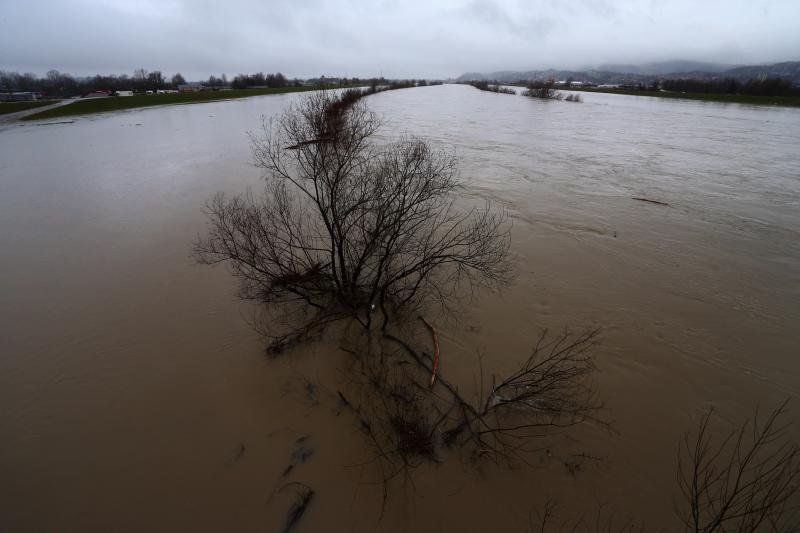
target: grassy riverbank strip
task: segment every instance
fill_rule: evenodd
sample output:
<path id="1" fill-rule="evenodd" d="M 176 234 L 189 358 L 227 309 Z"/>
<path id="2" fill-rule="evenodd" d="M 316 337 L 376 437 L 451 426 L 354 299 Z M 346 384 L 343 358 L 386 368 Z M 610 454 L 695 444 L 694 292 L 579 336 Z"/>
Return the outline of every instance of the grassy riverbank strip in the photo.
<path id="1" fill-rule="evenodd" d="M 48 119 L 108 112 L 162 105 L 199 103 L 264 95 L 320 90 L 320 86 L 302 86 L 300 87 L 237 89 L 213 91 L 209 90 L 205 91 L 120 97 L 91 98 L 78 100 L 71 104 L 27 116 L 21 120 L 31 120 Z M 331 85 L 330 89 L 339 88 Z"/>
<path id="2" fill-rule="evenodd" d="M 800 97 L 794 96 L 763 96 L 728 94 L 700 93 L 684 93 L 664 91 L 649 91 L 633 89 L 624 89 L 574 88 L 564 89 L 565 90 L 587 92 L 592 92 L 638 96 L 704 101 L 730 103 L 800 107 Z"/>
<path id="3" fill-rule="evenodd" d="M 8 102 L 0 103 L 0 115 L 9 114 L 54 104 L 60 101 L 58 100 L 42 100 L 40 101 L 30 101 Z"/>

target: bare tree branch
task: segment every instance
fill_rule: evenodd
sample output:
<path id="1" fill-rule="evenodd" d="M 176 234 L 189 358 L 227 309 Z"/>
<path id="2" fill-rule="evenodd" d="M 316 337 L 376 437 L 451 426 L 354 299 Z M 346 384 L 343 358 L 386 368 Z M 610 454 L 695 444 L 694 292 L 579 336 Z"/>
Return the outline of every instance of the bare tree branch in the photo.
<path id="1" fill-rule="evenodd" d="M 757 409 L 754 419 L 716 440 L 711 433 L 712 410 L 704 417 L 695 436 L 690 433 L 685 434 L 679 447 L 678 460 L 678 483 L 682 500 L 676 509 L 687 530 L 705 533 L 728 531 L 743 532 L 769 531 L 773 532 L 796 531 L 800 525 L 796 496 L 800 487 L 800 447 L 791 441 L 788 431 L 789 424 L 784 420 L 788 399 L 763 419 Z"/>

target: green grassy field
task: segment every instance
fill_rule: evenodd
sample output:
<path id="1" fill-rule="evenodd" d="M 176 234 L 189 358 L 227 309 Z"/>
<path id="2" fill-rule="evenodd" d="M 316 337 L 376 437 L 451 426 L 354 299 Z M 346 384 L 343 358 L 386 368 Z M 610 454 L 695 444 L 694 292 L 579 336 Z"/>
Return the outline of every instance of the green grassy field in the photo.
<path id="1" fill-rule="evenodd" d="M 568 89 L 586 92 L 594 92 L 640 96 L 677 99 L 685 99 L 703 101 L 735 103 L 762 105 L 771 105 L 800 107 L 800 97 L 778 97 L 724 94 L 692 93 L 662 92 L 632 90 L 630 89 L 606 89 L 587 88 L 583 89 Z"/>
<path id="2" fill-rule="evenodd" d="M 31 101 L 9 102 L 4 102 L 0 103 L 0 115 L 12 113 L 49 105 L 59 102 L 56 100 L 47 100 L 45 101 Z"/>
<path id="3" fill-rule="evenodd" d="M 149 95 L 138 95 L 127 97 L 119 97 L 97 98 L 79 100 L 71 104 L 25 117 L 21 120 L 36 120 L 108 112 L 161 105 L 197 103 L 247 97 L 282 93 L 299 92 L 319 89 L 319 87 L 304 86 L 298 87 L 251 89 L 239 89 L 215 91 L 206 91 L 171 94 Z"/>

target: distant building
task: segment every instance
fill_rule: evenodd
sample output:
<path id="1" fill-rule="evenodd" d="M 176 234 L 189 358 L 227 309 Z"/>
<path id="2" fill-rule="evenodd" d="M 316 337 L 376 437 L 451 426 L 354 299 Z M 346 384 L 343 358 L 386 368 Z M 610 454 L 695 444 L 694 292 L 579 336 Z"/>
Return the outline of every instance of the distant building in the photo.
<path id="1" fill-rule="evenodd" d="M 178 85 L 178 92 L 194 92 L 201 91 L 206 89 L 205 85 L 199 82 L 189 82 L 191 83 L 182 84 Z"/>
<path id="2" fill-rule="evenodd" d="M 555 82 L 556 86 L 569 88 L 570 87 L 577 88 L 592 87 L 596 86 L 593 82 L 579 81 L 575 81 L 563 80 Z"/>
<path id="3" fill-rule="evenodd" d="M 37 100 L 37 93 L 31 92 L 14 92 L 12 93 L 0 93 L 0 102 L 32 101 Z"/>

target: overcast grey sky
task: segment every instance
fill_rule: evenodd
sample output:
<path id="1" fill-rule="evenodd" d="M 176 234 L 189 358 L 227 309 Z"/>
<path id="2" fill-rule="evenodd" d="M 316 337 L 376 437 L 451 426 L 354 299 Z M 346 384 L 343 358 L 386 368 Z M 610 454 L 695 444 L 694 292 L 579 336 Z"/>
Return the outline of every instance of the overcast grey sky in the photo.
<path id="1" fill-rule="evenodd" d="M 209 74 L 280 71 L 292 77 L 327 75 L 409 77 L 456 76 L 466 71 L 519 70 L 548 67 L 583 67 L 605 63 L 624 63 L 682 59 L 736 63 L 757 63 L 800 59 L 800 0 L 329 0 L 0 0 L 0 69 L 43 73 L 52 68 L 78 75 L 131 72 L 138 66 L 170 74 L 179 71 L 189 78 L 206 78 Z"/>

